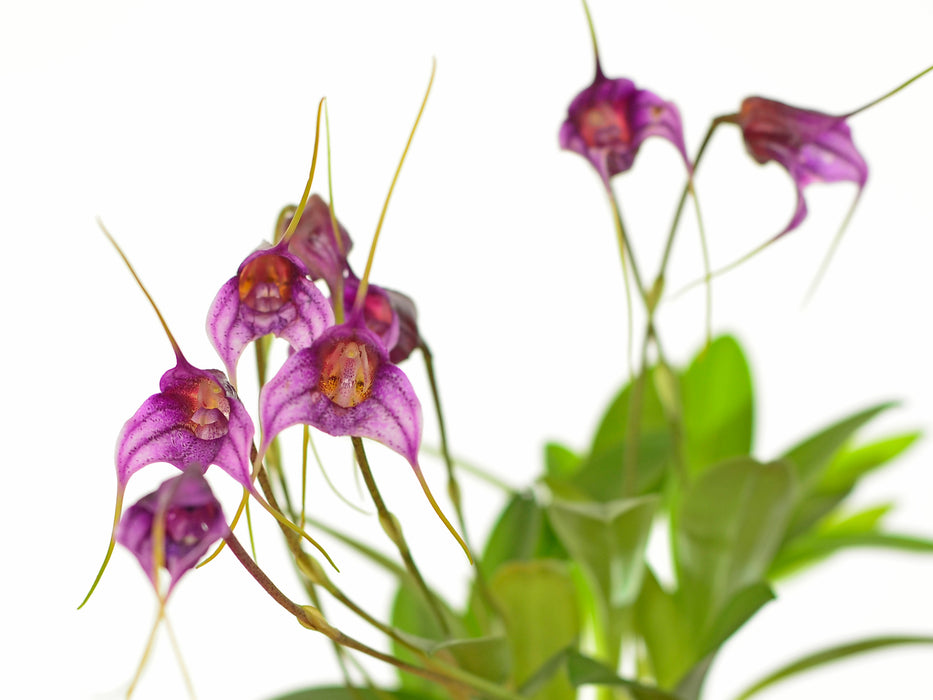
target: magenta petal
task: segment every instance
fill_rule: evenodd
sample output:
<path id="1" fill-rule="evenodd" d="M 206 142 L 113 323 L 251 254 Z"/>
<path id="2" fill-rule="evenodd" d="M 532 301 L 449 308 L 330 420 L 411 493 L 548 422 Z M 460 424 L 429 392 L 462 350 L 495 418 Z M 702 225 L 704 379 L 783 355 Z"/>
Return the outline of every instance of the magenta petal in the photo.
<path id="1" fill-rule="evenodd" d="M 192 464 L 200 465 L 203 470 L 214 463 L 245 486 L 249 485 L 250 450 L 254 434 L 254 428 L 248 413 L 224 375 L 220 371 L 196 369 L 180 357 L 177 366 L 167 371 L 160 380 L 160 392 L 148 398 L 124 426 L 117 440 L 116 459 L 118 482 L 123 487 L 132 474 L 148 464 L 164 462 L 183 469 Z"/>
<path id="2" fill-rule="evenodd" d="M 375 285 L 367 284 L 366 295 L 362 308 L 363 320 L 367 328 L 378 336 L 386 349 L 392 350 L 398 341 L 400 329 L 399 320 L 388 291 Z M 353 309 L 360 281 L 351 274 L 344 282 L 344 301 L 346 309 Z"/>
<path id="3" fill-rule="evenodd" d="M 866 162 L 854 144 L 850 130 L 844 118 L 795 107 L 774 100 L 758 97 L 751 97 L 744 100 L 740 111 L 735 120 L 742 130 L 747 151 L 759 163 L 776 162 L 786 169 L 797 187 L 798 202 L 792 220 L 778 237 L 791 231 L 803 221 L 807 212 L 803 191 L 806 186 L 815 182 L 852 182 L 862 189 L 867 181 L 868 169 Z"/>
<path id="4" fill-rule="evenodd" d="M 260 398 L 260 411 L 264 433 L 263 451 L 276 435 L 288 427 L 298 424 L 310 425 L 330 435 L 368 438 L 378 441 L 405 457 L 416 468 L 422 425 L 420 404 L 404 372 L 390 362 L 387 353 L 376 336 L 364 328 L 344 324 L 329 329 L 309 348 L 296 353 L 286 361 L 275 377 L 264 386 Z M 364 357 L 369 369 L 348 359 L 347 347 L 354 349 L 354 357 Z M 346 384 L 335 384 L 332 377 L 341 372 Z M 366 386 L 357 391 L 357 380 Z"/>
<path id="5" fill-rule="evenodd" d="M 214 542 L 226 535 L 228 528 L 220 503 L 215 497 L 197 465 L 187 467 L 182 475 L 164 481 L 157 490 L 145 496 L 125 511 L 116 530 L 116 541 L 131 551 L 137 558 L 146 574 L 155 585 L 153 566 L 153 528 L 157 517 L 163 517 L 165 530 L 164 564 L 171 577 L 170 591 L 182 575 L 193 568 Z"/>
<path id="6" fill-rule="evenodd" d="M 412 299 L 406 295 L 390 289 L 385 289 L 399 322 L 399 338 L 395 345 L 390 348 L 390 359 L 395 365 L 408 358 L 413 350 L 421 345 L 421 338 L 417 320 L 417 309 Z"/>
<path id="7" fill-rule="evenodd" d="M 662 99 L 650 91 L 636 88 L 632 81 L 625 79 L 607 79 L 600 71 L 591 85 L 579 93 L 569 106 L 567 118 L 561 127 L 559 141 L 562 148 L 579 153 L 590 161 L 607 184 L 611 176 L 630 169 L 642 143 L 649 137 L 659 136 L 669 141 L 678 149 L 688 169 L 692 169 L 686 152 L 680 115 L 675 105 Z"/>
<path id="8" fill-rule="evenodd" d="M 283 243 L 272 248 L 258 251 L 247 257 L 241 265 L 236 276 L 227 281 L 218 292 L 208 312 L 207 331 L 212 343 L 222 359 L 231 378 L 235 378 L 236 364 L 245 347 L 252 341 L 271 333 L 286 340 L 297 350 L 308 346 L 326 328 L 333 324 L 333 313 L 327 300 L 311 281 L 306 278 L 304 265 L 288 251 Z"/>
<path id="9" fill-rule="evenodd" d="M 312 280 L 324 279 L 331 289 L 335 289 L 337 280 L 342 277 L 347 269 L 347 256 L 352 246 L 352 242 L 345 228 L 337 222 L 340 234 L 339 241 L 335 234 L 328 204 L 317 194 L 310 196 L 302 215 L 289 241 L 288 249 L 304 263 Z M 286 227 L 292 222 L 290 218 L 283 222 Z"/>

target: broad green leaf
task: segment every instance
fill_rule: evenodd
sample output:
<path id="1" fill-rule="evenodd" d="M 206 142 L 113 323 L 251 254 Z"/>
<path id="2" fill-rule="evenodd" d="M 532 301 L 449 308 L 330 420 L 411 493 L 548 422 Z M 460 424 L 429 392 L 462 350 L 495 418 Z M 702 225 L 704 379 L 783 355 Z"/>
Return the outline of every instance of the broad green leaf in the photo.
<path id="1" fill-rule="evenodd" d="M 305 689 L 278 696 L 269 700 L 403 700 L 425 700 L 425 696 L 403 690 L 374 689 L 366 688 L 349 688 L 345 686 L 325 686 Z"/>
<path id="2" fill-rule="evenodd" d="M 735 700 L 746 700 L 766 688 L 780 681 L 797 674 L 855 655 L 882 648 L 903 645 L 928 645 L 933 644 L 933 637 L 919 636 L 890 636 L 873 638 L 845 644 L 807 655 L 779 669 L 752 685 L 738 696 Z"/>
<path id="3" fill-rule="evenodd" d="M 796 494 L 796 485 L 792 466 L 785 462 L 762 464 L 746 457 L 725 461 L 707 469 L 685 490 L 676 515 L 673 536 L 681 594 L 696 629 L 702 629 L 722 611 L 724 605 L 741 589 L 763 580 L 781 543 Z"/>
<path id="4" fill-rule="evenodd" d="M 692 640 L 696 633 L 692 628 L 689 620 L 679 607 L 677 597 L 663 589 L 650 568 L 646 566 L 644 578 L 635 610 L 635 622 L 639 633 L 646 645 L 654 676 L 661 687 L 673 687 L 695 661 Z"/>
<path id="5" fill-rule="evenodd" d="M 506 561 L 531 559 L 539 543 L 544 515 L 530 491 L 514 495 L 506 505 L 493 528 L 487 541 L 482 558 L 484 570 L 491 573 Z"/>
<path id="6" fill-rule="evenodd" d="M 846 443 L 856 431 L 880 413 L 895 405 L 893 402 L 886 402 L 861 411 L 832 425 L 800 443 L 788 451 L 782 458 L 794 464 L 801 485 L 807 490 L 821 479 L 822 473 L 833 457 Z"/>
<path id="7" fill-rule="evenodd" d="M 501 566 L 490 582 L 492 590 L 502 605 L 512 656 L 512 681 L 519 687 L 538 672 L 539 668 L 561 650 L 576 644 L 581 631 L 581 627 L 573 584 L 565 563 L 552 560 L 537 560 L 525 562 L 511 562 Z M 558 673 L 532 696 L 537 700 L 570 700 L 575 696 L 572 688 L 564 673 Z"/>
<path id="8" fill-rule="evenodd" d="M 703 657 L 715 652 L 763 606 L 775 598 L 773 590 L 765 582 L 756 582 L 738 591 L 729 601 L 714 621 L 705 631 L 698 645 L 699 656 Z"/>
<path id="9" fill-rule="evenodd" d="M 424 600 L 420 591 L 413 586 L 403 586 L 398 589 L 392 608 L 390 622 L 392 626 L 405 633 L 406 640 L 412 642 L 426 653 L 433 653 L 440 641 L 444 640 L 446 636 L 441 629 L 437 620 Z M 399 671 L 401 689 L 424 697 L 439 698 L 446 697 L 443 689 L 423 678 Z M 413 652 L 393 639 L 392 644 L 393 654 L 400 659 L 416 665 L 422 665 L 421 659 Z M 448 623 L 455 634 L 462 633 L 455 615 L 444 606 L 444 613 Z"/>
<path id="10" fill-rule="evenodd" d="M 538 692 L 561 671 L 566 671 L 567 655 L 572 652 L 572 648 L 568 647 L 559 651 L 541 665 L 532 676 L 525 680 L 518 689 L 519 694 L 526 697 L 530 697 L 534 695 Z"/>
<path id="11" fill-rule="evenodd" d="M 597 430 L 591 448 L 591 455 L 597 455 L 626 441 L 631 395 L 631 385 L 626 385 L 616 396 L 605 413 Z M 653 378 L 654 369 L 649 369 L 649 375 L 646 382 L 641 415 L 641 432 L 643 436 L 654 433 L 668 433 L 668 427 L 664 411 L 655 389 Z"/>
<path id="12" fill-rule="evenodd" d="M 571 477 L 577 470 L 581 463 L 581 458 L 572 451 L 564 446 L 553 442 L 545 444 L 545 469 L 548 476 L 560 479 L 566 479 Z"/>
<path id="13" fill-rule="evenodd" d="M 545 517 L 544 512 L 530 492 L 515 494 L 505 506 L 487 541 L 482 559 L 482 565 L 487 574 L 492 574 L 505 562 L 517 560 L 526 560 L 534 558 L 565 558 L 566 554 L 562 549 Z"/>
<path id="14" fill-rule="evenodd" d="M 853 449 L 843 450 L 835 456 L 821 476 L 819 487 L 819 491 L 846 491 L 855 485 L 862 476 L 891 461 L 908 448 L 921 436 L 921 432 L 911 432 L 883 439 Z"/>
<path id="15" fill-rule="evenodd" d="M 634 602 L 640 588 L 644 566 L 644 552 L 658 501 L 656 495 L 602 503 L 569 502 L 555 499 L 547 509 L 547 515 L 559 539 L 570 554 L 588 573 L 599 588 L 602 598 L 610 608 L 620 608 Z"/>
<path id="16" fill-rule="evenodd" d="M 459 668 L 473 674 L 502 685 L 507 680 L 510 669 L 510 653 L 508 639 L 502 635 L 472 639 L 455 639 L 439 643 L 433 653 L 448 652 L 453 656 Z"/>
<path id="17" fill-rule="evenodd" d="M 619 443 L 613 447 L 589 456 L 573 477 L 571 483 L 586 494 L 590 500 L 606 502 L 624 498 L 624 473 L 623 466 L 625 443 Z M 638 468 L 636 476 L 635 493 L 641 495 L 656 492 L 661 488 L 664 477 L 671 462 L 673 446 L 669 432 L 666 428 L 664 432 L 654 432 L 642 435 L 638 457 Z"/>
<path id="18" fill-rule="evenodd" d="M 683 375 L 681 382 L 681 391 L 687 462 L 690 473 L 696 475 L 711 465 L 727 458 L 749 454 L 752 448 L 754 412 L 752 383 L 748 364 L 740 347 L 735 339 L 729 336 L 723 336 L 716 339 L 698 355 Z"/>
<path id="19" fill-rule="evenodd" d="M 619 677 L 614 670 L 593 659 L 574 652 L 569 652 L 567 656 L 567 670 L 570 681 L 574 686 L 589 685 L 615 686 L 625 688 L 629 695 L 636 700 L 680 700 L 677 696 L 663 690 L 634 681 Z"/>

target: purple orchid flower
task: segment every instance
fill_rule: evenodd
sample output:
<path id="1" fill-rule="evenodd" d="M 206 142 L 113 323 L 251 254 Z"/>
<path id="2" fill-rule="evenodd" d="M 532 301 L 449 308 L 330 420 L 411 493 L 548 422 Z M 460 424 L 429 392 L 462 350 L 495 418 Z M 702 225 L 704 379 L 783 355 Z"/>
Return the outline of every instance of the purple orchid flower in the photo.
<path id="1" fill-rule="evenodd" d="M 638 89 L 632 81 L 622 78 L 606 79 L 597 59 L 596 75 L 592 84 L 577 95 L 569 106 L 567 118 L 561 128 L 559 138 L 561 148 L 579 153 L 590 161 L 602 178 L 607 187 L 612 176 L 630 169 L 641 145 L 648 137 L 659 136 L 669 141 L 678 149 L 689 172 L 691 168 L 685 148 L 681 118 L 675 105 L 662 99 L 648 90 Z"/>
<path id="2" fill-rule="evenodd" d="M 426 496 L 439 517 L 471 559 L 468 547 L 438 506 L 427 484 L 418 461 L 422 427 L 422 416 L 420 403 L 405 373 L 393 364 L 380 338 L 366 327 L 361 308 L 355 308 L 347 322 L 327 329 L 309 348 L 298 351 L 288 358 L 275 376 L 262 388 L 260 396 L 260 415 L 263 428 L 263 439 L 260 451 L 263 455 L 275 437 L 288 427 L 299 424 L 312 426 L 330 435 L 373 439 L 403 456 L 410 464 Z"/>
<path id="3" fill-rule="evenodd" d="M 725 117 L 722 121 L 737 123 L 741 129 L 747 152 L 759 163 L 763 164 L 773 160 L 786 169 L 795 183 L 797 194 L 796 208 L 788 225 L 773 238 L 778 238 L 797 228 L 808 214 L 803 189 L 813 182 L 852 182 L 857 185 L 859 196 L 866 183 L 868 174 L 867 164 L 854 144 L 846 120 L 849 115 L 837 116 L 791 106 L 777 101 L 759 97 L 749 97 L 744 100 L 739 113 Z"/>
<path id="4" fill-rule="evenodd" d="M 116 453 L 117 489 L 113 530 L 107 552 L 102 565 L 80 608 L 88 601 L 100 580 L 112 554 L 127 484 L 132 475 L 149 464 L 164 462 L 184 470 L 197 463 L 203 472 L 211 465 L 217 465 L 255 495 L 250 475 L 250 458 L 255 430 L 250 416 L 222 371 L 196 369 L 184 357 L 173 338 L 169 335 L 177 360 L 176 366 L 164 373 L 160 381 L 160 392 L 149 397 L 124 425 L 117 440 Z"/>
<path id="5" fill-rule="evenodd" d="M 415 470 L 419 470 L 417 457 L 422 429 L 421 405 L 406 375 L 390 361 L 388 353 L 379 337 L 366 327 L 358 311 L 345 323 L 329 328 L 308 348 L 300 350 L 287 359 L 276 375 L 263 387 L 260 397 L 260 414 L 264 432 L 261 453 L 266 450 L 276 435 L 288 427 L 298 424 L 310 425 L 330 435 L 372 438 L 405 457 Z"/>
<path id="6" fill-rule="evenodd" d="M 352 242 L 345 228 L 338 221 L 339 237 L 335 234 L 329 206 L 321 197 L 315 194 L 309 198 L 301 218 L 289 240 L 288 247 L 289 251 L 303 262 L 312 280 L 323 279 L 332 290 L 337 289 L 337 281 L 342 278 L 348 269 L 347 256 L 352 246 Z M 285 216 L 281 222 L 283 233 L 291 221 L 291 217 Z"/>
<path id="7" fill-rule="evenodd" d="M 164 462 L 183 470 L 191 464 L 200 464 L 204 470 L 214 463 L 245 487 L 250 488 L 250 453 L 255 430 L 250 416 L 223 372 L 216 370 L 202 370 L 194 367 L 177 351 L 177 365 L 163 375 L 160 381 L 160 392 L 149 397 L 123 427 L 117 441 L 116 460 L 118 483 L 122 491 L 131 475 L 148 464 Z"/>
<path id="8" fill-rule="evenodd" d="M 182 575 L 193 568 L 206 553 L 213 543 L 226 536 L 229 531 L 221 506 L 204 477 L 200 464 L 191 464 L 181 474 L 162 483 L 157 490 L 145 496 L 126 510 L 117 528 L 116 540 L 134 554 L 158 592 L 157 565 L 163 566 L 169 573 L 171 580 L 166 596 L 170 593 Z M 161 543 L 154 540 L 160 530 L 164 539 Z"/>
<path id="9" fill-rule="evenodd" d="M 284 240 L 271 248 L 257 251 L 247 257 L 240 266 L 236 275 L 221 287 L 208 312 L 207 330 L 211 341 L 224 363 L 228 374 L 234 384 L 237 360 L 250 342 L 271 333 L 288 341 L 295 350 L 308 347 L 317 336 L 334 322 L 333 313 L 326 298 L 306 276 L 308 272 L 304 263 L 288 250 L 289 242 Z"/>

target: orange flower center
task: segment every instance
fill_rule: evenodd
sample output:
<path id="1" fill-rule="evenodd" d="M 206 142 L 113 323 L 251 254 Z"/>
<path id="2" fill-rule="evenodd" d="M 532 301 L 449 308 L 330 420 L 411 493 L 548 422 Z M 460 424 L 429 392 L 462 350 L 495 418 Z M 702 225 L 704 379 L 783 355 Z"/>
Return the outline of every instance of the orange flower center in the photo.
<path id="1" fill-rule="evenodd" d="M 601 103 L 593 106 L 584 112 L 580 126 L 580 132 L 587 147 L 598 147 L 607 146 L 621 142 L 627 145 L 631 140 L 631 132 L 623 114 L 616 110 L 609 103 Z"/>
<path id="2" fill-rule="evenodd" d="M 364 343 L 353 340 L 342 340 L 337 342 L 323 354 L 322 368 L 318 386 L 319 390 L 334 403 L 344 408 L 351 408 L 363 402 L 370 396 L 379 362 L 376 354 Z"/>
<path id="3" fill-rule="evenodd" d="M 258 312 L 275 312 L 291 300 L 292 285 L 297 276 L 295 265 L 284 257 L 273 254 L 260 256 L 247 263 L 239 274 L 238 289 L 241 302 Z"/>
<path id="4" fill-rule="evenodd" d="M 227 435 L 230 412 L 230 404 L 225 392 L 219 384 L 207 378 L 192 381 L 188 386 L 178 389 L 174 394 L 187 404 L 188 418 L 184 426 L 197 437 L 206 440 L 219 438 Z"/>

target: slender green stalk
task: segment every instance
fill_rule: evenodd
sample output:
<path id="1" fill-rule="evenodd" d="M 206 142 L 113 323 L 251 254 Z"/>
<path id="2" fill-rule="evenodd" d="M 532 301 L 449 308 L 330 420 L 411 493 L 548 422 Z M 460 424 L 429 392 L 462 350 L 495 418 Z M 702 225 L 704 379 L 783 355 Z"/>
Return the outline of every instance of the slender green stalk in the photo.
<path id="1" fill-rule="evenodd" d="M 462 506 L 461 492 L 456 476 L 454 461 L 450 453 L 445 422 L 441 405 L 439 391 L 435 373 L 432 353 L 423 338 L 419 338 L 419 344 L 425 364 L 439 426 L 441 451 L 448 472 L 448 493 L 454 505 L 463 538 L 470 550 L 474 551 L 470 540 Z M 475 563 L 477 588 L 485 603 L 502 618 L 502 611 L 498 601 L 491 591 L 481 562 L 478 558 Z"/>
<path id="2" fill-rule="evenodd" d="M 880 97 L 875 99 L 864 105 L 850 112 L 842 117 L 846 119 L 870 108 L 886 100 L 907 87 L 911 84 L 931 71 L 933 71 L 933 66 L 930 66 Z"/>
<path id="3" fill-rule="evenodd" d="M 716 128 L 727 120 L 722 117 L 715 117 L 712 122 L 700 146 L 693 163 L 693 173 L 689 176 L 685 184 L 674 215 L 662 257 L 658 276 L 661 277 L 665 274 L 673 244 L 687 197 L 693 190 L 693 179 L 712 136 Z"/>
<path id="4" fill-rule="evenodd" d="M 478 692 L 495 700 L 521 700 L 521 697 L 500 686 L 462 670 L 445 664 L 439 664 L 442 669 L 435 671 L 415 666 L 372 648 L 345 634 L 328 623 L 315 607 L 298 605 L 285 595 L 252 560 L 234 535 L 230 533 L 227 538 L 228 547 L 255 580 L 278 604 L 295 617 L 303 626 L 323 634 L 341 646 L 355 650 L 407 672 L 439 684 L 451 690 L 456 686 L 468 692 Z"/>
<path id="5" fill-rule="evenodd" d="M 435 594 L 431 591 L 420 572 L 412 556 L 397 519 L 387 508 L 373 477 L 365 452 L 361 438 L 353 437 L 352 440 L 360 471 L 372 499 L 377 509 L 380 522 L 385 532 L 396 546 L 405 566 L 423 595 L 440 628 L 445 636 L 451 635 L 449 625 Z"/>

